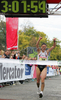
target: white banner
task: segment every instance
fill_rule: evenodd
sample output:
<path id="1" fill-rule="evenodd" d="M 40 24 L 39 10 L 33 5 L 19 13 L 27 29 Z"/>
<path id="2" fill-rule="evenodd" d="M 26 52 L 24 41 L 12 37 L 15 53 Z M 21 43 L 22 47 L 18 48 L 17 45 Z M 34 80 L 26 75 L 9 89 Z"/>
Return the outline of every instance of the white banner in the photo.
<path id="1" fill-rule="evenodd" d="M 40 65 L 38 64 L 43 65 L 52 65 L 50 64 L 55 65 L 57 65 L 57 61 L 45 61 L 31 60 L 26 60 L 22 61 L 24 60 L 10 59 L 8 59 L 4 58 L 6 59 L 2 58 L 0 60 L 0 83 L 5 82 L 13 81 L 24 80 L 28 78 L 32 78 L 32 77 L 34 73 L 34 70 L 32 74 L 32 70 L 30 66 L 27 65 L 30 64 L 37 64 Z M 49 68 L 49 70 L 48 77 L 50 75 L 51 77 L 54 73 L 54 76 L 56 74 L 55 71 L 52 71 L 54 70 Z M 59 63 L 61 63 L 60 61 Z"/>
<path id="2" fill-rule="evenodd" d="M 23 64 L 20 64 L 17 60 L 13 60 L 9 59 L 11 60 L 5 59 L 0 59 L 0 84 L 1 82 L 14 81 L 21 80 L 25 80 L 25 68 Z M 13 61 L 13 62 L 12 63 L 12 61 Z"/>
<path id="3" fill-rule="evenodd" d="M 61 61 L 52 61 L 54 60 L 50 61 L 46 61 L 34 60 L 24 60 L 12 59 L 8 59 L 4 58 L 6 59 L 0 58 L 0 62 L 3 62 L 4 59 L 5 64 L 7 61 L 7 63 L 11 62 L 9 63 L 15 63 L 26 64 L 30 64 L 43 65 L 56 65 L 61 66 Z"/>
<path id="4" fill-rule="evenodd" d="M 46 61 L 34 60 L 20 60 L 19 59 L 20 63 L 25 64 L 31 64 L 44 65 L 56 65 L 61 66 L 61 61 Z"/>

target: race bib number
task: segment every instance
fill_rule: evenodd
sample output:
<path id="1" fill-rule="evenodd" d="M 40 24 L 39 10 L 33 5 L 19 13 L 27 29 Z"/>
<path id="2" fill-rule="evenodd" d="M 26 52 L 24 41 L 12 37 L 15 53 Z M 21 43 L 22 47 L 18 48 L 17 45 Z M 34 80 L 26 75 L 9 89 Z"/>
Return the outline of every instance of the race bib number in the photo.
<path id="1" fill-rule="evenodd" d="M 39 60 L 47 60 L 47 58 L 45 57 L 39 57 Z"/>

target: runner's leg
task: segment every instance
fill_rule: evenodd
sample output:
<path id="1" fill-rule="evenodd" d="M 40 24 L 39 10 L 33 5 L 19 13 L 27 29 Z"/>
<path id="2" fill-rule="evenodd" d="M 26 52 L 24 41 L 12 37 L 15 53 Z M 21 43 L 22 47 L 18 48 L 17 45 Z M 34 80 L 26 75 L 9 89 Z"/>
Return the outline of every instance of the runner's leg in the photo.
<path id="1" fill-rule="evenodd" d="M 41 91 L 45 90 L 44 89 L 45 83 L 44 82 L 46 77 L 47 71 L 47 66 L 46 69 L 45 67 L 41 73 Z"/>
<path id="2" fill-rule="evenodd" d="M 43 95 L 43 91 L 45 86 L 45 82 L 44 82 L 46 77 L 47 71 L 47 66 L 46 69 L 45 67 L 41 73 L 41 91 L 39 95 L 40 99 Z"/>
<path id="3" fill-rule="evenodd" d="M 36 66 L 36 71 L 37 83 L 38 90 L 37 94 L 39 94 L 40 90 L 39 91 L 40 81 L 40 75 L 41 73 L 39 68 L 37 67 Z"/>

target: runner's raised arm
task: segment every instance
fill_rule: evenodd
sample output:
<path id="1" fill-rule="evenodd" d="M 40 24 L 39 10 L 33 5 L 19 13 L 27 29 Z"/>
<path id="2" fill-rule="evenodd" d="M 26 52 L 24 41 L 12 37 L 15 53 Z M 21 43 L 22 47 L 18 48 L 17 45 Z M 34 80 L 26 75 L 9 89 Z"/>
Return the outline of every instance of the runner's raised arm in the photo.
<path id="1" fill-rule="evenodd" d="M 40 52 L 39 45 L 39 43 L 42 38 L 43 37 L 39 37 L 39 39 L 36 44 L 37 51 Z"/>
<path id="2" fill-rule="evenodd" d="M 54 38 L 53 41 L 54 42 L 52 47 L 47 50 L 47 54 L 56 47 L 56 38 Z"/>

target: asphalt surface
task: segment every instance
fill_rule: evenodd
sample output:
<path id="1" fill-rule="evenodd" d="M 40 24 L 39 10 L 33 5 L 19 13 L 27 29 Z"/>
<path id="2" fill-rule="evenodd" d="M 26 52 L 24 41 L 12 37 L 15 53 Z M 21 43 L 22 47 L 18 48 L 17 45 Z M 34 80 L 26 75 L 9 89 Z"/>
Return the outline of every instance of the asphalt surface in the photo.
<path id="1" fill-rule="evenodd" d="M 39 98 L 39 95 L 37 95 L 37 91 L 36 80 L 32 81 L 32 80 L 27 81 L 29 82 L 24 82 L 24 84 L 19 84 L 18 81 L 16 85 L 14 85 L 6 86 L 2 88 L 0 88 L 0 100 L 6 99 L 7 100 L 11 99 L 16 100 L 61 100 L 61 75 L 53 77 L 49 78 L 46 78 L 45 81 L 45 85 L 44 94 L 42 98 Z"/>

